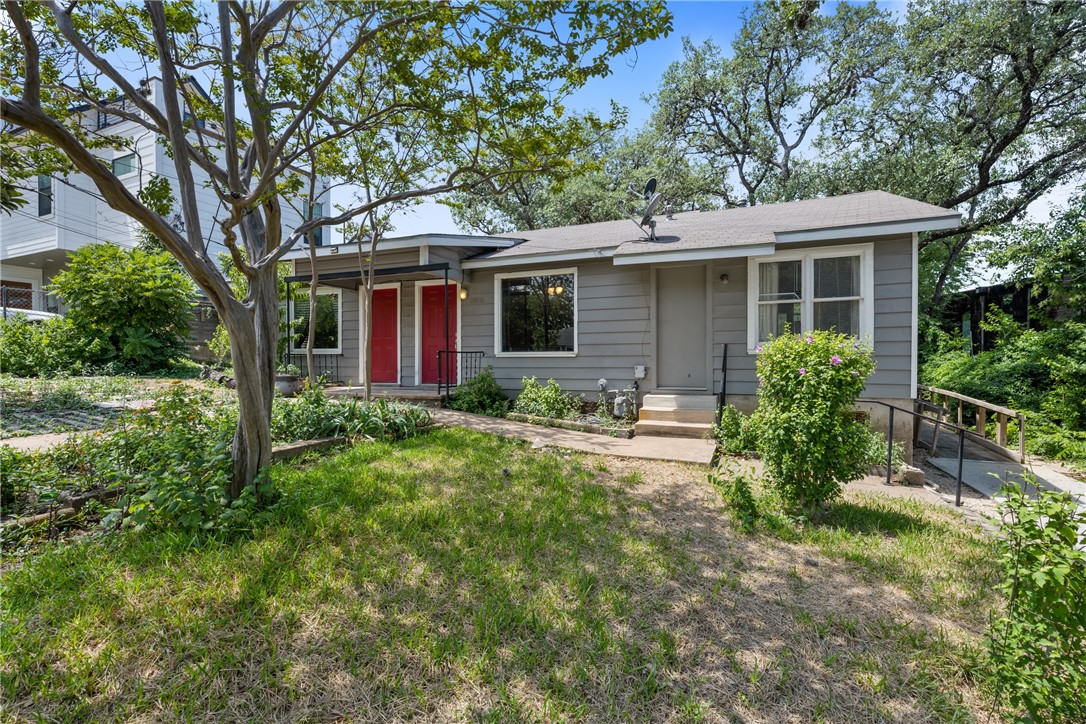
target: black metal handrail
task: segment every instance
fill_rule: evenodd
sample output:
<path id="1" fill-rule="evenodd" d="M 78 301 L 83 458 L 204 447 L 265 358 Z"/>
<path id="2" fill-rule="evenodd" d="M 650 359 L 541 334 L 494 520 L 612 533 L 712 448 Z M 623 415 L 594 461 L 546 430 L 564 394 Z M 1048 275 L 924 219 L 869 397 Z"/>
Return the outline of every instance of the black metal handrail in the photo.
<path id="1" fill-rule="evenodd" d="M 722 419 L 723 409 L 726 393 L 727 377 L 728 367 L 727 363 L 728 355 L 728 343 L 723 344 L 721 368 L 722 378 L 720 389 L 717 396 L 717 401 L 716 424 L 719 425 Z"/>
<path id="2" fill-rule="evenodd" d="M 341 374 L 341 363 L 343 359 L 343 354 L 314 353 L 314 378 L 324 377 L 331 382 L 345 382 Z M 301 371 L 301 376 L 309 377 L 307 358 L 305 354 L 300 354 L 289 354 L 285 356 L 285 363 L 296 365 Z"/>
<path id="3" fill-rule="evenodd" d="M 889 409 L 888 419 L 887 448 L 887 462 L 886 483 L 891 484 L 892 468 L 894 411 L 904 412 L 913 416 L 933 421 L 937 426 L 943 426 L 958 431 L 958 460 L 955 503 L 956 507 L 961 507 L 961 495 L 964 455 L 964 444 L 966 428 L 947 422 L 934 420 L 921 413 L 903 408 L 876 399 L 860 398 L 859 402 L 883 405 Z"/>
<path id="4" fill-rule="evenodd" d="M 471 380 L 483 370 L 484 351 L 477 351 L 437 350 L 438 393 L 447 397 L 458 384 Z"/>

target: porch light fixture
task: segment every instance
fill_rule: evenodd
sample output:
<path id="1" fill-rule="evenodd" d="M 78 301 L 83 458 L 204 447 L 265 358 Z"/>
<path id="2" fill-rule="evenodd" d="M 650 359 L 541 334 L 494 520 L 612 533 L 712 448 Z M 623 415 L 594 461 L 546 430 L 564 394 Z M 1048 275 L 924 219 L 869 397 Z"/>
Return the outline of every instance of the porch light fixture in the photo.
<path id="1" fill-rule="evenodd" d="M 724 273 L 726 274 L 721 274 L 719 278 L 722 285 L 727 285 L 729 282 L 729 278 L 728 274 Z"/>
<path id="2" fill-rule="evenodd" d="M 461 286 L 459 292 L 459 300 L 466 300 L 468 297 L 468 291 L 466 287 Z"/>

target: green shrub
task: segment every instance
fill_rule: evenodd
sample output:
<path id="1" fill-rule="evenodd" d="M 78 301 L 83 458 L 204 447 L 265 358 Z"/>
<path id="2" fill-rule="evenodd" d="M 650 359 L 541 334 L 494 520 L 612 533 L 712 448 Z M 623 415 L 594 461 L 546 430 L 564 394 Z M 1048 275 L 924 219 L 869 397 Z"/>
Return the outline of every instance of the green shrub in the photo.
<path id="1" fill-rule="evenodd" d="M 64 317 L 56 317 L 40 322 L 30 322 L 24 314 L 17 314 L 6 320 L 0 320 L 0 371 L 22 377 L 49 376 L 60 374 L 79 374 L 86 371 L 87 342 L 78 332 L 70 320 Z"/>
<path id="2" fill-rule="evenodd" d="M 865 427 L 864 434 L 864 460 L 866 466 L 885 466 L 887 461 L 887 451 L 888 447 L 886 435 Z M 899 470 L 905 461 L 905 449 L 903 444 L 899 442 L 894 442 L 891 457 L 891 466 L 893 471 Z"/>
<path id="3" fill-rule="evenodd" d="M 461 411 L 498 417 L 503 417 L 509 408 L 508 397 L 496 380 L 492 368 L 488 367 L 472 378 L 458 387 L 454 392 L 449 401 L 449 408 Z"/>
<path id="4" fill-rule="evenodd" d="M 563 392 L 556 380 L 550 379 L 545 387 L 539 384 L 534 376 L 522 378 L 522 390 L 514 402 L 514 410 L 519 413 L 541 417 L 564 419 L 570 417 L 577 409 L 579 404 L 576 399 Z"/>
<path id="5" fill-rule="evenodd" d="M 140 373 L 164 368 L 185 355 L 194 285 L 168 253 L 146 253 L 139 249 L 125 249 L 114 244 L 104 243 L 85 246 L 74 252 L 68 267 L 54 278 L 51 288 L 70 306 L 66 317 L 84 342 L 84 362 L 93 367 L 114 363 Z"/>
<path id="6" fill-rule="evenodd" d="M 819 331 L 801 335 L 787 335 L 771 340 L 760 351 L 757 362 L 759 405 L 752 419 L 758 434 L 758 448 L 770 480 L 789 504 L 809 506 L 832 500 L 840 494 L 842 485 L 861 476 L 867 468 L 865 455 L 866 427 L 851 411 L 875 365 L 871 351 L 853 338 L 845 335 Z"/>
<path id="7" fill-rule="evenodd" d="M 992 622 L 988 636 L 991 665 L 988 669 L 997 695 L 1016 709 L 1027 711 L 1032 722 L 1086 722 L 1086 665 L 1083 658 L 1086 647 L 1086 551 L 1082 551 L 1077 505 L 1070 495 L 1052 492 L 1035 485 L 1037 497 L 1033 499 L 1016 484 L 1000 491 L 1006 498 L 1002 517 L 1001 556 L 1004 578 L 1001 587 L 1008 603 L 1003 613 Z"/>
<path id="8" fill-rule="evenodd" d="M 719 423 L 715 424 L 713 430 L 715 440 L 723 453 L 731 455 L 743 455 L 757 451 L 757 434 L 751 419 L 733 406 L 729 404 L 722 408 Z"/>

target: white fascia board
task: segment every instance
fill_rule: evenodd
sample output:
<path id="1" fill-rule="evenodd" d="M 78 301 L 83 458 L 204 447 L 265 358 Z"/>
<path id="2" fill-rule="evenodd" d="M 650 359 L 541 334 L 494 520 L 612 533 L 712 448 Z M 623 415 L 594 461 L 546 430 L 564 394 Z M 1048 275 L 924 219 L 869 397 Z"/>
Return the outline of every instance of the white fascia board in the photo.
<path id="1" fill-rule="evenodd" d="M 520 239 L 504 237 L 488 237 L 433 234 L 419 234 L 411 236 L 386 238 L 378 241 L 377 252 L 417 248 L 423 246 L 440 246 L 474 248 L 509 248 L 520 242 Z M 321 258 L 344 253 L 356 253 L 357 242 L 322 246 L 317 249 L 317 258 Z M 309 254 L 305 248 L 299 248 L 285 254 L 283 259 L 293 259 L 308 260 Z M 369 242 L 364 242 L 364 246 L 368 248 Z"/>
<path id="2" fill-rule="evenodd" d="M 949 216 L 930 219 L 858 225 L 854 226 L 783 232 L 775 232 L 777 242 L 782 244 L 821 241 L 911 233 L 955 228 L 959 225 L 961 214 L 954 214 Z"/>
<path id="3" fill-rule="evenodd" d="M 616 254 L 613 263 L 617 265 L 624 265 L 712 260 L 758 256 L 773 254 L 776 248 L 774 244 L 758 244 L 752 245 L 722 247 L 639 253 L 630 253 Z"/>
<path id="4" fill-rule="evenodd" d="M 506 256 L 500 256 L 466 260 L 461 263 L 461 268 L 466 270 L 473 269 L 498 268 L 571 261 L 589 261 L 610 258 L 614 255 L 614 248 L 602 248 L 596 249 L 565 252 L 551 252 Z"/>

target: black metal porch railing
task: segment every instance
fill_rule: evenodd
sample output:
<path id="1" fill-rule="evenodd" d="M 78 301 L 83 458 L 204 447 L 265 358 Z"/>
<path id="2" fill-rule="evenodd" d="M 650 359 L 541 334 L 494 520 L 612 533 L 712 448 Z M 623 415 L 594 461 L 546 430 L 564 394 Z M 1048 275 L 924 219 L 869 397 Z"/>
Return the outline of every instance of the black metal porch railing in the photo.
<path id="1" fill-rule="evenodd" d="M 61 312 L 61 305 L 59 299 L 54 295 L 42 290 L 35 290 L 4 285 L 0 287 L 0 306 L 5 319 L 9 318 L 22 311 L 28 312 L 32 311 L 45 312 L 56 314 Z"/>
<path id="2" fill-rule="evenodd" d="M 483 370 L 484 351 L 461 351 L 441 350 L 437 352 L 438 392 L 444 396 L 449 395 L 454 387 L 475 377 Z"/>
<path id="3" fill-rule="evenodd" d="M 345 381 L 341 373 L 342 354 L 325 354 L 315 353 L 314 358 L 314 377 L 325 377 L 328 382 L 341 383 Z M 296 365 L 301 371 L 301 376 L 309 377 L 306 354 L 287 354 L 284 363 Z"/>
<path id="4" fill-rule="evenodd" d="M 956 489 L 955 502 L 956 507 L 961 507 L 961 498 L 963 478 L 964 447 L 966 428 L 947 422 L 941 422 L 914 410 L 910 410 L 893 405 L 877 399 L 861 398 L 857 402 L 872 404 L 878 404 L 888 408 L 887 454 L 886 477 L 886 484 L 891 484 L 894 434 L 894 419 L 895 411 L 905 413 L 922 420 L 932 421 L 937 427 L 941 426 L 957 431 L 958 437 Z"/>
<path id="5" fill-rule="evenodd" d="M 716 416 L 716 424 L 719 425 L 721 421 L 725 402 L 728 370 L 728 343 L 722 344 L 721 371 L 721 383 L 719 391 L 717 395 Z"/>

